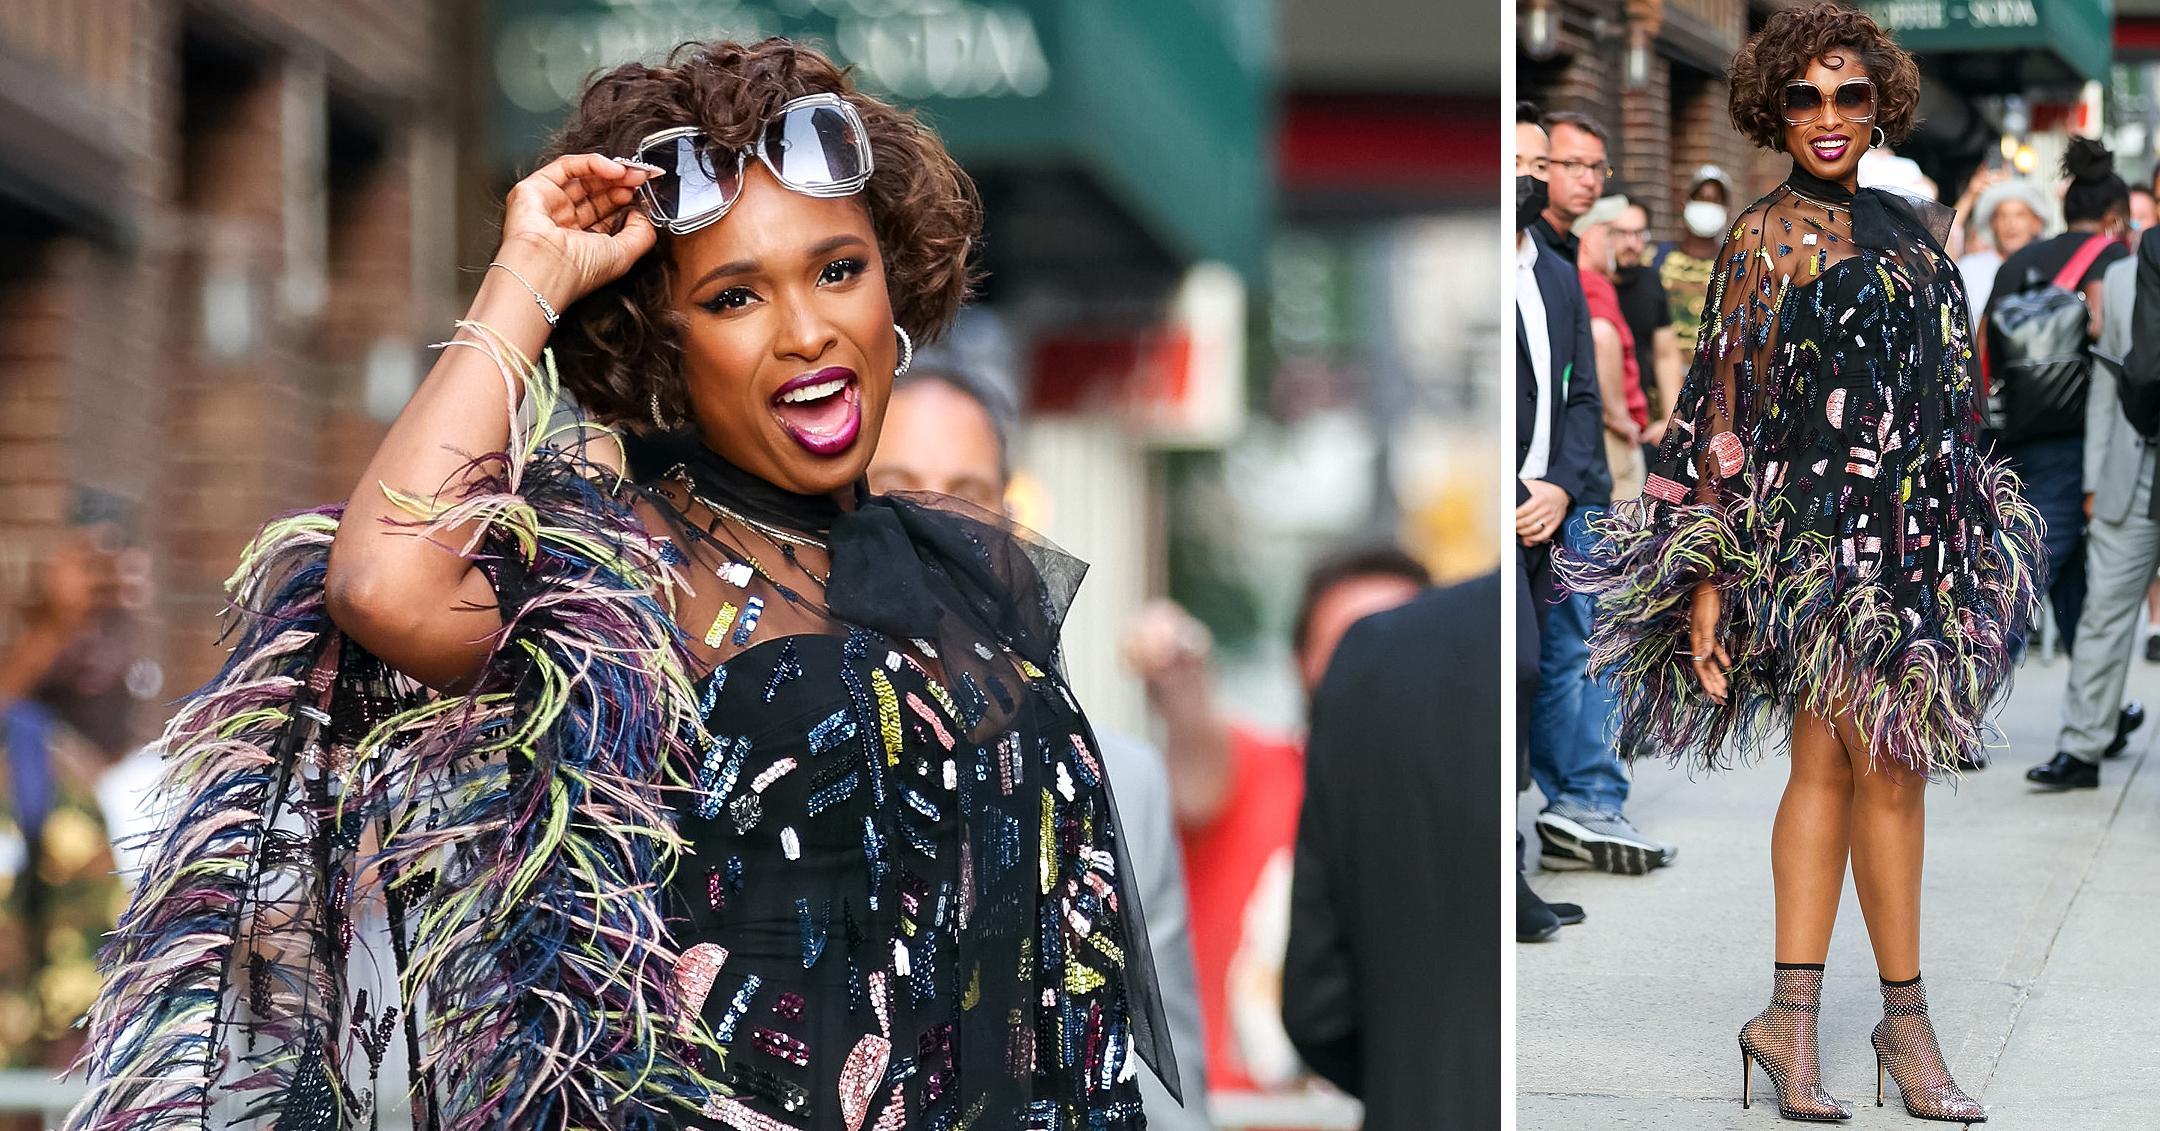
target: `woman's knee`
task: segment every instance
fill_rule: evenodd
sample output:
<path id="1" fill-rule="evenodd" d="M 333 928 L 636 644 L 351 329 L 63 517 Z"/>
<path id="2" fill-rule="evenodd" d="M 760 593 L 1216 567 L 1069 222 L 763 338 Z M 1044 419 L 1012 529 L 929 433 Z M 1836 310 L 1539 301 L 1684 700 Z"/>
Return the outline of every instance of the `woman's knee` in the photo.
<path id="1" fill-rule="evenodd" d="M 1857 803 L 1888 808 L 1919 808 L 1923 803 L 1927 777 L 1901 765 L 1886 763 L 1877 760 L 1855 779 L 1855 794 Z"/>

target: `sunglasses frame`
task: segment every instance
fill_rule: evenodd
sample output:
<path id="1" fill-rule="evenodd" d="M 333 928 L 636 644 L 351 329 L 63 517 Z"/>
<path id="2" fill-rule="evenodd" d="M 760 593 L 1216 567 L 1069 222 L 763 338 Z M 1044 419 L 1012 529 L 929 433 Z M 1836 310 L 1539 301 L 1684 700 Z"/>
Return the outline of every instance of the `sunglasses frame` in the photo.
<path id="1" fill-rule="evenodd" d="M 1870 90 L 1870 102 L 1875 108 L 1864 116 L 1844 115 L 1843 120 L 1857 124 L 1873 122 L 1879 111 L 1879 89 L 1870 77 L 1853 77 L 1842 81 L 1827 93 L 1818 85 L 1803 79 L 1793 79 L 1781 89 L 1787 93 L 1800 86 L 1814 91 L 1821 99 L 1813 113 L 1803 118 L 1795 118 L 1781 105 L 1781 117 L 1788 125 L 1801 126 L 1813 123 L 1821 117 L 1824 109 L 1835 104 L 1839 94 L 1849 86 L 1864 85 Z"/>
<path id="2" fill-rule="evenodd" d="M 792 191 L 816 198 L 837 198 L 855 195 L 867 185 L 875 169 L 868 130 L 855 107 L 839 94 L 824 92 L 802 96 L 786 102 L 765 118 L 749 145 L 735 150 L 735 176 L 740 179 L 752 154 L 763 163 L 778 183 Z M 765 149 L 765 135 L 770 126 L 794 111 L 821 107 L 839 110 L 861 144 L 862 166 L 859 174 L 833 183 L 803 186 L 782 175 Z M 687 217 L 665 217 L 653 188 L 653 182 L 649 179 L 637 190 L 649 219 L 673 235 L 689 235 L 723 218 L 740 196 L 740 192 L 715 208 Z M 653 147 L 688 137 L 709 138 L 700 126 L 677 126 L 653 132 L 639 141 L 632 160 L 646 164 L 645 156 Z"/>

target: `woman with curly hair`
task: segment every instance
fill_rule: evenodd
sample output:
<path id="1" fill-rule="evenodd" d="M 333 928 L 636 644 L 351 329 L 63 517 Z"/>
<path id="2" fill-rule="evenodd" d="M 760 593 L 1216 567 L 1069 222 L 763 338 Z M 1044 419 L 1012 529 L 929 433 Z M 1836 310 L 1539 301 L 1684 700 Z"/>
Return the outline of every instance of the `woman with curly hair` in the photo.
<path id="1" fill-rule="evenodd" d="M 996 516 L 941 496 L 869 495 L 863 483 L 894 378 L 962 303 L 980 210 L 971 184 L 932 133 L 808 48 L 771 40 L 684 44 L 662 66 L 625 65 L 594 77 L 545 164 L 509 193 L 500 247 L 465 318 L 344 505 L 273 522 L 234 576 L 240 643 L 225 671 L 181 710 L 164 738 L 179 803 L 107 957 L 108 985 L 90 1020 L 90 1092 L 68 1126 L 100 1129 L 192 1127 L 218 1116 L 286 1128 L 367 1125 L 385 1059 L 404 1058 L 419 1128 L 726 1127 L 742 1131 L 1143 1126 L 1134 1078 L 1141 1057 L 1178 1089 L 1104 764 L 1058 667 L 1058 628 L 1083 567 Z M 595 420 L 563 422 L 557 390 L 569 392 Z"/>
<path id="2" fill-rule="evenodd" d="M 1852 1113 L 1821 1087 L 1815 1021 L 1826 955 L 1849 858 L 1880 977 L 1885 1016 L 1872 1035 L 1879 1071 L 1892 1075 L 1911 1116 L 1980 1123 L 1986 1112 L 1954 1083 L 1934 1038 L 1919 968 L 1924 787 L 1982 747 L 1985 712 L 2006 687 L 2018 632 L 2034 611 L 2040 524 L 2008 471 L 1983 459 L 1978 445 L 1972 346 L 1962 282 L 1941 245 L 1951 217 L 1935 203 L 1856 186 L 1856 164 L 1867 147 L 1900 141 L 1914 124 L 1919 78 L 1914 62 L 1864 13 L 1823 3 L 1774 14 L 1730 68 L 1732 120 L 1752 141 L 1793 157 L 1789 178 L 1742 214 L 1724 237 L 1695 360 L 1643 498 L 1603 519 L 1591 554 L 1564 565 L 1572 584 L 1599 597 L 1591 660 L 1615 685 L 1619 749 L 1656 750 L 1704 769 L 1726 766 L 1784 738 L 1792 765 L 1771 838 L 1776 933 L 1772 1002 L 1740 1031 L 1745 1105 L 1751 1061 L 1769 1073 L 1785 1118 L 1841 1121 Z"/>

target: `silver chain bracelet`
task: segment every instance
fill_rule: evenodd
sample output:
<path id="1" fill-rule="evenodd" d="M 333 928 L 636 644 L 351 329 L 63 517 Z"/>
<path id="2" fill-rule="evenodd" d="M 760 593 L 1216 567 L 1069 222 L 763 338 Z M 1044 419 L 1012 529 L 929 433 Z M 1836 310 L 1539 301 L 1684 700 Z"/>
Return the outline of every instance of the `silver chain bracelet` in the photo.
<path id="1" fill-rule="evenodd" d="M 528 290 L 548 325 L 555 326 L 559 320 L 559 314 L 540 291 L 515 269 L 499 261 L 491 261 L 488 267 L 502 269 L 508 273 Z"/>

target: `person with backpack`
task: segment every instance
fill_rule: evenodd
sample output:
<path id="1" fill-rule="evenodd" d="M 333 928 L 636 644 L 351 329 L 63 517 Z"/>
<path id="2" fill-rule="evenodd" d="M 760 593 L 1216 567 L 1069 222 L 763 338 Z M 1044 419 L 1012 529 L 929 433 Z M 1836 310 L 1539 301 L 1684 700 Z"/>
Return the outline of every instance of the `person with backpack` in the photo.
<path id="1" fill-rule="evenodd" d="M 2121 753 L 2144 716 L 2142 705 L 2122 701 L 2140 603 L 2160 561 L 2160 485 L 2156 485 L 2156 438 L 2160 438 L 2160 230 L 2146 230 L 2139 241 L 2136 257 L 2120 260 L 2104 273 L 2104 308 L 2113 312 L 2093 349 L 2095 360 L 2087 406 L 2083 476 L 2088 492 L 2087 594 L 2077 631 L 2083 646 L 2074 649 L 2062 709 L 2062 723 L 2054 758 L 2027 771 L 2027 780 L 2052 791 L 2097 788 L 2101 760 Z"/>
<path id="2" fill-rule="evenodd" d="M 1990 425 L 2000 454 L 2023 480 L 2026 497 L 2044 518 L 2048 597 L 2065 647 L 2072 649 L 2086 589 L 2084 448 L 2086 399 L 2093 366 L 2090 344 L 2101 332 L 2105 310 L 2101 284 L 2106 268 L 2130 254 L 2121 241 L 2128 217 L 2128 186 L 2113 170 L 2110 151 L 2096 140 L 2072 137 L 2063 165 L 2071 180 L 2062 197 L 2066 232 L 2017 250 L 2000 267 L 1988 301 L 1983 342 Z"/>

